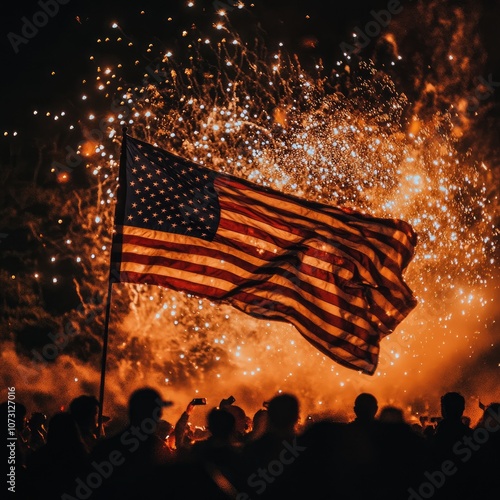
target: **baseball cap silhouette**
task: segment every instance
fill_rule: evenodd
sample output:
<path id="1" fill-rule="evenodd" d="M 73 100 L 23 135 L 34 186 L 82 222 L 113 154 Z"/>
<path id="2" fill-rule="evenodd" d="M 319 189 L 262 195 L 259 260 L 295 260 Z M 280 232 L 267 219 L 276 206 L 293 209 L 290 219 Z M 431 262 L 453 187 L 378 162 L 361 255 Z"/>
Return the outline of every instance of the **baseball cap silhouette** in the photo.
<path id="1" fill-rule="evenodd" d="M 169 407 L 173 405 L 172 401 L 164 400 L 158 391 L 150 387 L 144 387 L 135 390 L 130 396 L 128 405 L 129 417 L 131 421 L 136 422 L 155 415 L 155 410 L 165 407 Z"/>

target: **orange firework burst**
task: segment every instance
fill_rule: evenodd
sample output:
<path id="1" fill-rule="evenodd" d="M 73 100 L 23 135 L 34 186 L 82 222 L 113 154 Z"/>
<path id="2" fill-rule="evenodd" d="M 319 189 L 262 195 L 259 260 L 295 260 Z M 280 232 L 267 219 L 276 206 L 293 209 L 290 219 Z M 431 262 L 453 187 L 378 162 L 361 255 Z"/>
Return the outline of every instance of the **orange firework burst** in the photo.
<path id="1" fill-rule="evenodd" d="M 489 162 L 488 152 L 464 148 L 463 137 L 475 133 L 466 89 L 457 84 L 470 75 L 477 40 L 469 38 L 478 18 L 453 10 L 456 17 L 451 45 L 440 42 L 434 50 L 452 70 L 417 74 L 418 65 L 414 63 L 410 82 L 399 88 L 395 74 L 408 68 L 407 41 L 402 32 L 406 17 L 417 17 L 431 34 L 435 28 L 429 12 L 444 16 L 438 1 L 421 12 L 422 6 L 409 7 L 374 46 L 374 60 L 353 56 L 339 57 L 332 72 L 319 61 L 307 71 L 282 43 L 271 43 L 255 34 L 251 43 L 237 34 L 230 22 L 231 12 L 214 12 L 213 28 L 201 34 L 188 23 L 174 27 L 183 46 L 168 50 L 163 43 L 150 42 L 141 60 L 133 43 L 116 22 L 96 43 L 129 44 L 132 57 L 111 63 L 102 55 L 90 56 L 97 74 L 83 83 L 81 124 L 85 139 L 74 153 L 92 176 L 101 198 L 89 217 L 100 227 L 95 244 L 96 267 L 109 262 L 109 247 L 121 127 L 127 125 L 131 134 L 203 165 L 313 200 L 356 208 L 377 216 L 400 218 L 410 222 L 420 237 L 417 252 L 405 278 L 419 299 L 419 306 L 392 335 L 382 342 L 379 370 L 372 378 L 341 368 L 317 352 L 289 326 L 254 319 L 225 306 L 161 288 L 120 284 L 120 293 L 131 306 L 121 309 L 122 318 L 115 315 L 111 326 L 120 332 L 111 339 L 110 354 L 115 371 L 110 374 L 112 391 L 120 402 L 120 391 L 131 382 L 156 381 L 175 391 L 197 391 L 203 396 L 214 394 L 215 402 L 232 392 L 251 407 L 278 390 L 293 390 L 301 396 L 310 413 L 351 403 L 358 391 L 374 392 L 383 400 L 405 404 L 413 412 L 429 410 L 423 400 L 458 382 L 465 369 L 493 348 L 493 300 L 496 290 L 497 197 L 494 190 L 499 174 Z M 470 383 L 469 395 L 476 396 L 479 384 Z M 318 39 L 309 36 L 303 43 L 315 47 Z M 134 81 L 128 76 L 133 68 L 140 68 Z M 459 53 L 467 55 L 467 61 L 456 62 Z M 435 393 L 429 391 L 429 384 L 438 381 Z M 495 389 L 487 386 L 484 394 L 492 394 Z"/>

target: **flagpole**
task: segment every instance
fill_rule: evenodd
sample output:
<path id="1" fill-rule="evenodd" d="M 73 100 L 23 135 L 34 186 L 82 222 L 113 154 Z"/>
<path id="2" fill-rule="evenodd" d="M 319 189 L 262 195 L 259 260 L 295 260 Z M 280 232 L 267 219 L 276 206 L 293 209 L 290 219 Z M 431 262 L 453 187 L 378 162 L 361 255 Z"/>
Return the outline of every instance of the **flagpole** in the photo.
<path id="1" fill-rule="evenodd" d="M 109 324 L 110 316 L 113 278 L 118 276 L 113 276 L 115 270 L 113 269 L 111 263 L 112 257 L 110 254 L 110 259 L 107 296 L 105 314 L 101 368 L 98 419 L 98 435 L 100 438 L 102 431 L 105 386 L 106 366 L 109 332 Z M 119 200 L 121 199 L 120 195 L 120 178 L 124 178 L 123 174 L 125 167 L 126 143 L 126 137 L 127 127 L 123 127 L 122 130 L 123 133 L 122 138 L 120 162 L 119 170 L 117 202 L 116 201 L 112 238 L 114 241 L 115 235 L 115 230 Z M 113 240 L 112 242 L 110 252 L 112 252 L 113 246 Z"/>
<path id="2" fill-rule="evenodd" d="M 106 364 L 107 352 L 108 338 L 109 324 L 111 301 L 112 288 L 112 284 L 111 280 L 108 280 L 108 286 L 106 306 L 103 340 L 101 367 L 100 390 L 99 402 L 98 425 L 98 434 L 100 438 L 102 432 L 103 414 L 104 393 L 105 383 Z"/>

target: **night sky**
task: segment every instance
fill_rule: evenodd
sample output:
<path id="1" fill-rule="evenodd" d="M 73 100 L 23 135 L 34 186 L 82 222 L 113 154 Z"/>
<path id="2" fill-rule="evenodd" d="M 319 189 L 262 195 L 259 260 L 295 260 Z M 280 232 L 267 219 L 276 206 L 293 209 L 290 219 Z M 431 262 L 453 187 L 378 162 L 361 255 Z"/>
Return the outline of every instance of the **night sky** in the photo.
<path id="1" fill-rule="evenodd" d="M 8 190 L 15 198 L 15 191 L 32 178 L 35 165 L 40 169 L 39 180 L 49 180 L 53 148 L 69 144 L 77 145 L 82 136 L 83 122 L 89 109 L 82 101 L 82 78 L 94 79 L 96 63 L 90 60 L 90 55 L 112 67 L 122 60 L 131 61 L 135 57 L 139 62 L 136 69 L 129 67 L 129 74 L 122 74 L 127 81 L 141 83 L 143 70 L 154 57 L 147 52 L 148 44 L 153 41 L 157 50 L 183 48 L 178 32 L 193 23 L 202 33 L 212 30 L 214 10 L 226 2 L 196 1 L 194 8 L 187 8 L 187 1 L 101 1 L 69 0 L 63 5 L 57 4 L 58 12 L 45 21 L 40 1 L 6 2 L 0 16 L 0 55 L 2 59 L 0 126 L 0 168 L 7 166 L 10 173 L 2 195 Z M 352 40 L 353 30 L 364 27 L 373 20 L 375 14 L 397 0 L 330 2 L 319 0 L 292 1 L 288 0 L 258 0 L 245 12 L 231 11 L 231 23 L 242 38 L 251 33 L 249 17 L 261 26 L 272 53 L 279 42 L 283 42 L 286 52 L 298 55 L 304 67 L 313 66 L 320 57 L 326 68 L 333 68 L 342 56 L 341 44 Z M 500 0 L 464 1 L 443 1 L 449 8 L 462 7 L 465 17 L 482 6 L 478 28 L 485 58 L 480 73 L 473 75 L 488 78 L 492 88 L 487 105 L 500 102 Z M 415 78 L 413 60 L 425 61 L 421 37 L 427 36 L 416 30 L 408 11 L 404 10 L 406 4 L 417 4 L 416 0 L 401 1 L 403 12 L 393 28 L 402 41 L 400 48 L 406 59 L 397 70 L 397 92 L 406 92 L 410 100 L 421 97 L 414 88 Z M 123 45 L 122 52 L 116 43 L 97 45 L 96 38 L 108 36 L 113 20 L 118 23 L 126 41 L 134 44 L 133 50 Z M 375 36 L 357 55 L 370 57 L 376 45 Z M 42 24 L 33 35 L 26 31 L 26 19 L 30 22 L 36 19 Z M 499 123 L 499 105 L 491 111 L 492 123 Z M 66 113 L 64 123 L 53 120 L 51 116 L 62 111 Z M 488 152 L 491 158 L 500 158 L 497 148 Z M 491 159 L 490 168 L 498 173 L 498 163 Z M 75 123 L 74 131 L 68 131 L 67 123 Z M 436 45 L 446 45 L 446 40 L 438 39 Z M 37 154 L 40 150 L 45 151 L 40 160 Z M 72 181 L 78 183 L 77 170 Z M 53 9 L 55 0 L 47 0 Z M 52 114 L 49 119 L 45 115 L 48 111 Z M 27 36 L 24 43 L 19 37 Z"/>
<path id="2" fill-rule="evenodd" d="M 134 2 L 88 2 L 72 0 L 65 5 L 60 5 L 58 14 L 49 20 L 45 26 L 38 28 L 38 33 L 26 43 L 19 43 L 17 55 L 7 35 L 11 33 L 22 36 L 23 16 L 30 20 L 40 9 L 36 2 L 12 2 L 6 7 L 7 13 L 2 15 L 1 52 L 5 60 L 3 67 L 9 69 L 7 78 L 1 79 L 7 110 L 2 109 L 2 125 L 13 129 L 31 125 L 31 108 L 56 101 L 71 106 L 79 105 L 74 100 L 74 91 L 80 84 L 80 76 L 86 74 L 90 67 L 87 55 L 95 52 L 93 41 L 109 27 L 110 20 L 115 19 L 131 39 L 138 44 L 138 55 L 144 50 L 143 44 L 155 39 L 166 44 L 175 44 L 176 33 L 167 19 L 171 16 L 179 26 L 186 24 L 186 19 L 197 19 L 197 26 L 202 29 L 212 22 L 213 5 L 211 1 L 198 2 L 196 7 L 187 9 L 186 2 L 156 2 L 152 1 Z M 320 46 L 325 50 L 335 47 L 335 37 L 341 40 L 349 24 L 357 23 L 355 4 L 360 2 L 350 2 L 351 11 L 339 11 L 326 15 L 320 1 L 297 2 L 271 1 L 257 3 L 257 7 L 252 9 L 264 29 L 274 37 L 297 49 L 301 49 L 304 37 L 321 38 Z M 318 11 L 316 18 L 306 19 L 307 12 Z M 245 30 L 245 22 L 239 29 Z M 144 9 L 145 15 L 139 14 Z M 57 75 L 51 76 L 53 70 Z"/>
<path id="3" fill-rule="evenodd" d="M 89 54 L 96 54 L 94 40 L 104 32 L 112 19 L 116 20 L 130 39 L 137 45 L 138 57 L 146 57 L 146 45 L 151 39 L 170 46 L 175 45 L 178 34 L 167 20 L 170 16 L 179 27 L 194 18 L 201 31 L 212 22 L 212 13 L 215 3 L 210 1 L 197 1 L 195 8 L 186 8 L 187 1 L 156 2 L 149 0 L 134 2 L 68 0 L 65 5 L 58 5 L 58 12 L 47 20 L 39 14 L 43 9 L 34 1 L 7 2 L 2 8 L 0 38 L 3 75 L 1 81 L 2 91 L 1 132 L 29 130 L 50 140 L 51 131 L 46 124 L 33 116 L 32 109 L 49 108 L 55 101 L 68 112 L 78 114 L 80 102 L 76 99 L 82 76 L 90 73 Z M 373 13 L 387 8 L 388 2 L 384 0 L 365 2 L 360 1 L 342 2 L 272 0 L 266 1 L 260 0 L 250 10 L 271 40 L 282 41 L 289 50 L 300 55 L 305 63 L 321 56 L 326 67 L 340 57 L 340 44 L 349 40 L 354 27 L 362 28 L 373 19 Z M 483 74 L 493 74 L 492 81 L 499 81 L 500 55 L 500 41 L 497 27 L 500 21 L 500 1 L 486 1 L 480 2 L 445 2 L 461 6 L 482 4 L 484 9 L 480 26 L 481 36 L 489 55 Z M 237 13 L 231 17 L 235 26 L 244 33 L 247 28 L 247 18 Z M 31 38 L 23 37 L 23 33 L 31 34 L 24 18 L 31 22 L 35 18 L 41 25 Z M 29 145 L 30 137 L 19 137 L 25 147 Z M 109 53 L 110 59 L 119 58 L 119 53 Z M 363 50 L 368 53 L 371 48 L 369 43 Z M 398 8 L 404 8 L 405 2 L 401 2 Z M 5 141 L 2 150 L 5 155 Z"/>
<path id="4" fill-rule="evenodd" d="M 174 47 L 178 33 L 172 27 L 194 19 L 201 30 L 211 22 L 215 2 L 199 0 L 194 8 L 186 8 L 187 1 L 156 2 L 149 0 L 134 2 L 68 0 L 65 5 L 58 5 L 58 12 L 47 20 L 39 14 L 42 10 L 39 4 L 33 0 L 6 3 L 2 8 L 0 38 L 0 52 L 2 59 L 2 106 L 0 120 L 2 133 L 18 131 L 17 142 L 11 145 L 16 151 L 21 145 L 22 154 L 26 154 L 34 134 L 50 141 L 52 132 L 43 121 L 33 116 L 33 109 L 49 109 L 55 101 L 69 113 L 79 114 L 78 89 L 81 85 L 82 75 L 90 74 L 89 54 L 96 54 L 94 40 L 107 30 L 111 19 L 116 20 L 130 39 L 137 45 L 138 57 L 146 57 L 145 44 L 152 40 Z M 326 67 L 340 57 L 340 44 L 349 40 L 354 27 L 362 28 L 373 19 L 373 13 L 387 8 L 388 2 L 384 0 L 366 3 L 361 1 L 341 2 L 272 0 L 266 1 L 255 1 L 251 10 L 270 40 L 282 41 L 289 50 L 300 55 L 305 63 L 321 56 Z M 500 1 L 486 1 L 479 2 L 445 2 L 451 5 L 464 6 L 481 4 L 485 10 L 480 23 L 481 38 L 489 55 L 483 74 L 492 74 L 493 81 L 499 81 L 500 53 L 499 26 L 500 18 Z M 243 34 L 247 28 L 247 18 L 237 13 L 232 16 L 232 22 Z M 23 18 L 33 22 L 34 16 L 41 25 L 33 36 Z M 8 153 L 6 141 L 2 137 L 2 158 Z M 109 53 L 110 60 L 119 58 L 121 54 Z M 32 37 L 23 39 L 23 30 Z M 368 44 L 364 51 L 369 53 L 372 44 Z M 495 99 L 499 99 L 500 92 L 495 92 Z M 173 23 L 166 20 L 170 17 L 174 19 Z M 21 132 L 30 130 L 26 136 Z M 400 7 L 404 8 L 405 2 L 401 2 Z"/>

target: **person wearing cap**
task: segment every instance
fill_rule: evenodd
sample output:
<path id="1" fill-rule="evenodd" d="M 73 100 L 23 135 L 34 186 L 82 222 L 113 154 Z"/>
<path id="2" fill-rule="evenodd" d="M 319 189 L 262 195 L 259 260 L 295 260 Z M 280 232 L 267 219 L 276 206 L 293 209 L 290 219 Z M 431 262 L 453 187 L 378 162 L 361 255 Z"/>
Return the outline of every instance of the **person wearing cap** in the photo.
<path id="1" fill-rule="evenodd" d="M 114 435 L 98 441 L 91 454 L 92 460 L 98 464 L 105 464 L 113 472 L 105 474 L 109 477 L 103 478 L 102 484 L 94 494 L 99 499 L 119 498 L 122 500 L 139 498 L 143 494 L 148 482 L 148 478 L 152 478 L 157 470 L 173 461 L 173 453 L 163 440 L 158 435 L 158 425 L 162 418 L 163 408 L 171 406 L 173 402 L 164 400 L 156 389 L 149 387 L 141 387 L 133 392 L 129 398 L 128 405 L 128 422 L 124 429 Z"/>

